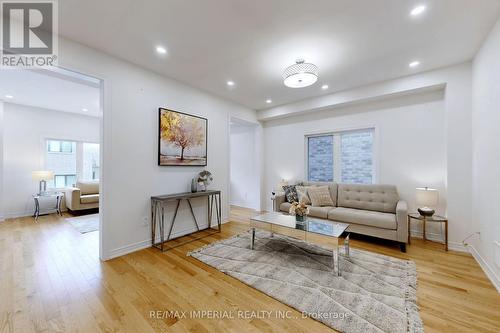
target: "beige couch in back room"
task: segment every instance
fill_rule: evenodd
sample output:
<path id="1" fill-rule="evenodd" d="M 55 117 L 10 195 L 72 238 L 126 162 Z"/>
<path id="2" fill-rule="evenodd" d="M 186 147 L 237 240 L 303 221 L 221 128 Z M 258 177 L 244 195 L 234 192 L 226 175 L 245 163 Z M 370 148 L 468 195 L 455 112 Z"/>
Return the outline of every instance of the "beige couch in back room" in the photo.
<path id="1" fill-rule="evenodd" d="M 407 209 L 406 201 L 400 200 L 396 186 L 390 185 L 375 185 L 345 184 L 314 182 L 303 182 L 303 186 L 314 186 L 327 185 L 334 205 L 333 206 L 317 207 L 309 206 L 309 216 L 350 224 L 348 231 L 350 232 L 362 234 L 395 241 L 399 242 L 402 251 L 406 252 L 406 244 L 408 240 Z M 288 213 L 291 204 L 286 201 L 285 195 L 276 195 L 275 210 Z"/>
<path id="2" fill-rule="evenodd" d="M 65 196 L 66 205 L 69 210 L 73 211 L 77 211 L 89 209 L 98 208 L 99 206 L 99 182 L 93 181 L 80 181 L 75 184 L 75 187 L 66 189 Z"/>

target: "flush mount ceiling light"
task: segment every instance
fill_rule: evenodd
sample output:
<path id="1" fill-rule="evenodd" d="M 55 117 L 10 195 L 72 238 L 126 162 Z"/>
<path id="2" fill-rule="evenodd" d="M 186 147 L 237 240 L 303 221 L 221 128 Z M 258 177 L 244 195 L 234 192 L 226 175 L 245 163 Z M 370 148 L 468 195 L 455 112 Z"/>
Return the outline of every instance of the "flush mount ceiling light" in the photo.
<path id="1" fill-rule="evenodd" d="M 6 97 L 5 98 L 9 99 L 13 99 L 13 96 L 9 94 L 8 94 L 4 96 Z"/>
<path id="2" fill-rule="evenodd" d="M 298 59 L 295 64 L 288 67 L 284 70 L 283 77 L 285 86 L 292 88 L 301 88 L 309 86 L 315 83 L 318 79 L 318 70 L 317 66 L 311 63 L 307 63 L 302 59 Z"/>
<path id="3" fill-rule="evenodd" d="M 268 104 L 272 103 L 272 100 L 271 99 L 267 99 L 266 102 Z"/>
<path id="4" fill-rule="evenodd" d="M 229 87 L 235 86 L 235 82 L 231 80 L 230 80 L 226 82 L 227 86 L 231 86 Z"/>
<path id="5" fill-rule="evenodd" d="M 323 84 L 321 88 L 324 90 L 326 90 L 330 87 L 329 86 L 328 84 L 324 84 L 324 86 Z"/>

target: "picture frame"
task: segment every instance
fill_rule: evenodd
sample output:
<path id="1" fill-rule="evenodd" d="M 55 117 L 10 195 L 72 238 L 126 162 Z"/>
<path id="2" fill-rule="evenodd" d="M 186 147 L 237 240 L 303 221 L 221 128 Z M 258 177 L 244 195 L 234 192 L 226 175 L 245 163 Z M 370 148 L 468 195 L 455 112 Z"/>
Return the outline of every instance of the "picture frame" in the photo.
<path id="1" fill-rule="evenodd" d="M 158 166 L 207 166 L 208 139 L 208 119 L 198 116 L 173 110 L 166 108 L 160 107 L 158 113 Z"/>

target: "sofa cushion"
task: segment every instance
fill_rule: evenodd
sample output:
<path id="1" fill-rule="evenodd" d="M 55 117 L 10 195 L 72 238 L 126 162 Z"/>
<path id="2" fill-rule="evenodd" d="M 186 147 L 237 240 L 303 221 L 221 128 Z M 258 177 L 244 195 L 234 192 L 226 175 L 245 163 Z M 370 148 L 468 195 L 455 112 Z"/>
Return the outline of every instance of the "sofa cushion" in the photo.
<path id="1" fill-rule="evenodd" d="M 99 194 L 99 182 L 93 181 L 87 181 L 89 182 L 83 181 L 79 181 L 81 182 L 77 182 L 75 187 L 80 189 L 80 191 L 82 195 L 93 194 Z"/>
<path id="2" fill-rule="evenodd" d="M 329 206 L 319 207 L 308 206 L 309 210 L 309 212 L 308 216 L 320 218 L 325 219 L 327 219 L 329 211 L 333 209 L 334 208 L 333 206 Z"/>
<path id="3" fill-rule="evenodd" d="M 338 207 L 329 211 L 328 215 L 328 219 L 336 221 L 341 222 L 365 225 L 380 228 L 395 230 L 397 229 L 396 215 L 392 213 L 388 213 L 364 210 L 355 209 L 349 208 Z"/>
<path id="4" fill-rule="evenodd" d="M 280 210 L 280 211 L 288 213 L 291 206 L 291 203 L 287 202 L 283 202 L 282 204 L 281 202 L 280 208 L 279 206 Z"/>
<path id="5" fill-rule="evenodd" d="M 309 197 L 313 206 L 316 207 L 329 206 L 333 206 L 334 204 L 327 186 L 318 186 L 314 187 L 310 187 L 308 190 Z"/>
<path id="6" fill-rule="evenodd" d="M 298 197 L 298 202 L 306 205 L 310 205 L 311 203 L 309 196 L 307 192 L 308 191 L 308 187 L 306 186 L 296 186 L 296 190 Z"/>
<path id="7" fill-rule="evenodd" d="M 296 185 L 286 185 L 282 187 L 285 193 L 285 196 L 287 200 L 288 203 L 298 202 L 298 196 L 296 190 Z"/>
<path id="8" fill-rule="evenodd" d="M 337 198 L 338 184 L 333 182 L 320 182 L 308 181 L 304 181 L 306 182 L 302 182 L 303 186 L 328 186 L 332 201 L 333 201 L 333 206 L 337 206 Z"/>
<path id="9" fill-rule="evenodd" d="M 399 196 L 396 187 L 392 185 L 372 185 L 350 184 L 339 184 L 338 191 L 338 206 L 341 207 L 351 208 L 390 213 L 395 213 L 397 203 L 399 200 Z"/>
<path id="10" fill-rule="evenodd" d="M 82 204 L 97 203 L 99 202 L 99 194 L 91 194 L 87 195 L 81 195 L 80 199 L 80 203 Z"/>

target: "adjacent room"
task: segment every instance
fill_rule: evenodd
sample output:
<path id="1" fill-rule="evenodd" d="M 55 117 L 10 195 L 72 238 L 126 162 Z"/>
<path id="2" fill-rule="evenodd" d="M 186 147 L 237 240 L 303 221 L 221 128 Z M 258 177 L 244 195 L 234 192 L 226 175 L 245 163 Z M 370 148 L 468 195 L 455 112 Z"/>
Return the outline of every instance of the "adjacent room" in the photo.
<path id="1" fill-rule="evenodd" d="M 495 208 L 500 199 L 500 153 L 496 136 L 500 122 L 500 0 L 293 0 L 129 1 L 67 0 L 7 1 L 2 1 L 0 69 L 0 332 L 343 332 L 347 333 L 500 332 L 500 213 Z"/>

